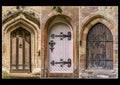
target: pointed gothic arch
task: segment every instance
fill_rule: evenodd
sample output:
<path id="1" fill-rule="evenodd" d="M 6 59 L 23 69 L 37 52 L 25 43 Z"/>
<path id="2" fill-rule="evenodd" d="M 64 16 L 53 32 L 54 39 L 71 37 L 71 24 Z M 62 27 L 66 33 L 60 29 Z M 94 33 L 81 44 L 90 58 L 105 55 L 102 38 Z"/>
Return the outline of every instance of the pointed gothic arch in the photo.
<path id="1" fill-rule="evenodd" d="M 109 69 L 109 70 L 113 69 L 113 34 L 112 36 L 111 32 L 104 24 L 100 23 L 96 23 L 89 31 L 87 37 L 86 44 L 87 42 L 86 49 L 86 58 L 87 56 L 86 61 L 86 68 L 89 69 Z"/>
<path id="2" fill-rule="evenodd" d="M 80 51 L 82 51 L 80 58 L 81 59 L 80 61 L 80 65 L 82 68 L 80 69 L 86 69 L 87 65 L 87 51 L 88 53 L 87 48 L 87 37 L 89 33 L 89 31 L 90 31 L 93 26 L 94 28 L 94 25 L 98 24 L 96 23 L 101 23 L 102 24 L 109 30 L 110 30 L 111 35 L 113 35 L 114 32 L 113 31 L 114 25 L 110 23 L 112 23 L 112 21 L 102 15 L 98 14 L 96 15 L 92 16 L 94 15 L 88 17 L 87 20 L 86 18 L 84 22 L 84 19 L 81 25 L 82 27 L 80 33 L 80 44 L 81 48 Z M 114 54 L 114 48 L 112 48 L 113 50 L 112 49 L 112 54 Z M 112 57 L 112 61 L 114 62 L 114 57 Z M 114 35 L 112 38 L 114 42 Z M 114 66 L 112 62 L 113 67 L 114 69 Z M 86 60 L 84 62 L 82 60 Z M 112 46 L 114 43 L 113 41 L 113 43 Z M 82 65 L 84 66 L 81 66 Z"/>
<path id="3" fill-rule="evenodd" d="M 37 20 L 36 19 L 31 17 L 31 16 L 25 14 L 27 13 L 19 12 L 16 13 L 15 13 L 7 17 L 3 20 L 2 33 L 3 36 L 2 37 L 3 40 L 2 40 L 4 43 L 5 48 L 6 46 L 6 50 L 4 54 L 3 52 L 3 57 L 7 58 L 8 60 L 5 61 L 9 64 L 7 65 L 6 66 L 8 71 L 10 72 L 11 66 L 10 67 L 11 58 L 10 60 L 11 51 L 10 46 L 11 48 L 11 42 L 10 44 L 11 39 L 10 37 L 12 32 L 14 32 L 16 30 L 21 28 L 25 30 L 30 33 L 31 37 L 30 35 L 31 42 L 30 47 L 31 48 L 30 50 L 31 54 L 30 52 L 31 58 L 30 56 L 31 61 L 30 64 L 31 68 L 30 66 L 30 71 L 28 72 L 32 72 L 33 70 L 34 67 L 35 69 L 35 65 L 34 65 L 36 60 L 34 59 L 38 56 L 33 54 L 36 54 L 38 51 L 39 50 L 35 47 L 38 46 L 37 40 L 38 41 L 37 37 L 38 37 L 39 24 L 37 22 L 39 21 Z M 35 21 L 32 21 L 33 20 Z"/>

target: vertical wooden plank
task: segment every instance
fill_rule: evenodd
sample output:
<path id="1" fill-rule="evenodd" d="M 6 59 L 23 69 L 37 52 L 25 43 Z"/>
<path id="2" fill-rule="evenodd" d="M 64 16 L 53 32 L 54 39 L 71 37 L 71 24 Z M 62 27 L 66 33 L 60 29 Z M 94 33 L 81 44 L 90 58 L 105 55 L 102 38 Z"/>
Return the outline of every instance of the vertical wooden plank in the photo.
<path id="1" fill-rule="evenodd" d="M 19 55 L 18 51 L 19 51 L 18 47 L 18 43 L 19 39 L 20 38 L 16 37 L 16 69 L 18 69 L 18 61 Z"/>
<path id="2" fill-rule="evenodd" d="M 11 48 L 12 52 L 12 69 L 16 69 L 16 38 L 14 36 L 12 39 L 12 43 L 11 41 L 12 45 L 12 50 Z"/>
<path id="3" fill-rule="evenodd" d="M 18 63 L 18 67 L 19 69 L 23 69 L 23 41 L 22 37 L 19 37 L 19 41 L 18 45 L 19 53 Z"/>
<path id="4" fill-rule="evenodd" d="M 29 58 L 30 54 L 30 50 L 29 52 L 30 46 L 29 42 L 25 41 L 25 69 L 29 69 L 29 62 L 30 56 Z"/>
<path id="5" fill-rule="evenodd" d="M 23 36 L 23 69 L 25 69 L 25 38 Z"/>

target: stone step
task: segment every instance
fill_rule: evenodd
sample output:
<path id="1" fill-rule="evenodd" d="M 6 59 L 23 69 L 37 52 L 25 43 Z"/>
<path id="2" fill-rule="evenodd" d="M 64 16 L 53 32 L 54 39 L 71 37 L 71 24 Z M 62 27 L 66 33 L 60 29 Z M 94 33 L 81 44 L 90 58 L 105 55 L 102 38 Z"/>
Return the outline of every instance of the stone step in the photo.
<path id="1" fill-rule="evenodd" d="M 40 79 L 40 75 L 33 75 L 30 73 L 10 73 L 9 76 L 11 79 Z"/>

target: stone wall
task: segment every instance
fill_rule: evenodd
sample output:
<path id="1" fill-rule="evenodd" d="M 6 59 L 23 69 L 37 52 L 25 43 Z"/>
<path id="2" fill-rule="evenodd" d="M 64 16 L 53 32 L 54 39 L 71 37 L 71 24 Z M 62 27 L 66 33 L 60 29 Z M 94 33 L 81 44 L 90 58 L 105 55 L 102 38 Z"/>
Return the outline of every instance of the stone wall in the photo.
<path id="1" fill-rule="evenodd" d="M 68 19 L 71 24 L 73 29 L 74 43 L 73 53 L 74 55 L 74 73 L 73 77 L 86 78 L 117 78 L 118 76 L 118 7 L 116 6 L 60 6 L 62 10 L 63 10 L 62 15 L 66 16 L 70 18 L 70 20 Z M 34 17 L 35 19 L 39 24 L 38 26 L 34 23 L 34 19 L 32 23 L 36 28 L 37 29 L 32 29 L 35 31 L 35 35 L 33 34 L 34 35 L 33 40 L 34 41 L 32 44 L 33 47 L 31 51 L 32 53 L 32 59 L 31 66 L 32 71 L 31 71 L 33 74 L 38 73 L 42 73 L 40 74 L 45 75 L 45 73 L 44 73 L 46 68 L 44 67 L 45 63 L 46 62 L 44 58 L 46 57 L 46 51 L 45 42 L 47 38 L 44 32 L 46 31 L 45 27 L 50 19 L 55 17 L 56 16 L 60 14 L 51 8 L 54 6 L 29 6 L 21 7 L 20 9 L 16 9 L 16 6 L 3 6 L 2 9 L 2 22 L 3 20 L 2 29 L 2 66 L 3 70 L 6 70 L 9 74 L 10 70 L 10 55 L 9 57 L 10 51 L 10 45 L 9 41 L 10 37 L 6 32 L 4 29 L 6 29 L 5 26 L 6 25 L 10 23 L 10 19 L 12 23 L 15 19 L 16 18 L 11 19 L 11 14 L 15 14 L 17 10 L 22 10 L 22 11 L 27 13 Z M 113 70 L 107 71 L 109 70 L 103 70 L 99 71 L 95 69 L 93 71 L 92 69 L 90 70 L 86 69 L 86 39 L 89 29 L 95 24 L 99 22 L 104 23 L 110 30 L 113 36 Z M 32 21 L 27 19 L 30 24 L 31 22 Z M 8 19 L 8 23 L 7 21 Z M 5 25 L 4 23 L 5 21 Z"/>

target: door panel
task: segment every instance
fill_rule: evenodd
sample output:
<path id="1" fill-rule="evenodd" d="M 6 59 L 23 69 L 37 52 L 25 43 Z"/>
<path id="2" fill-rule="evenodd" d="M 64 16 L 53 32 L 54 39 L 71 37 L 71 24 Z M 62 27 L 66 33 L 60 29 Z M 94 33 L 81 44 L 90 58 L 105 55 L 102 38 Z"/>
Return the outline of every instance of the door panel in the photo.
<path id="1" fill-rule="evenodd" d="M 19 28 L 15 30 L 11 33 L 11 72 L 30 72 L 30 63 L 31 65 L 30 60 L 30 48 L 31 50 L 30 45 L 30 33 L 22 28 Z"/>
<path id="2" fill-rule="evenodd" d="M 72 33 L 70 29 L 67 25 L 63 24 L 56 24 L 58 25 L 54 25 L 51 30 L 49 36 L 48 48 L 49 64 L 49 72 L 52 73 L 72 73 L 73 71 L 73 47 L 72 43 L 73 45 L 72 38 Z"/>
<path id="3" fill-rule="evenodd" d="M 18 53 L 19 57 L 18 55 L 18 69 L 23 69 L 23 40 L 20 36 L 19 38 L 18 42 L 19 40 L 18 45 L 18 51 L 19 49 Z"/>
<path id="4" fill-rule="evenodd" d="M 105 69 L 113 69 L 113 38 L 111 33 L 109 29 L 104 25 L 100 23 L 99 23 L 92 27 L 88 34 L 87 41 L 87 68 L 92 69 L 90 68 Z"/>
<path id="5" fill-rule="evenodd" d="M 12 51 L 12 69 L 16 69 L 16 65 L 15 67 L 16 63 L 16 38 L 13 38 L 12 41 L 12 48 L 14 48 Z"/>
<path id="6" fill-rule="evenodd" d="M 30 49 L 30 45 L 29 42 L 25 41 L 25 69 L 29 69 L 29 64 L 30 62 L 29 57 L 30 59 L 29 55 L 30 56 L 29 50 L 26 49 Z"/>

